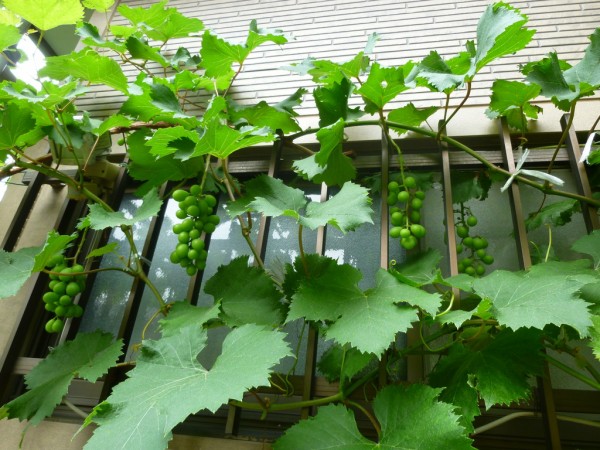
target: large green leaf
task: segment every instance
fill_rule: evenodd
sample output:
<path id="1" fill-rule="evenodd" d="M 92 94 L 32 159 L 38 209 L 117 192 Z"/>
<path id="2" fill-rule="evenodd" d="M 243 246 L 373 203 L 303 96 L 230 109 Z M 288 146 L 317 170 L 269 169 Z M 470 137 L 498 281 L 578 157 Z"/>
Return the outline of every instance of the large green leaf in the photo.
<path id="1" fill-rule="evenodd" d="M 90 228 L 97 230 L 103 230 L 107 228 L 112 228 L 122 226 L 131 226 L 137 223 L 145 220 L 157 215 L 162 205 L 162 201 L 159 197 L 157 191 L 153 189 L 148 192 L 143 198 L 140 206 L 132 217 L 126 217 L 125 213 L 118 211 L 108 211 L 98 204 L 89 205 L 89 210 L 88 219 L 89 217 Z"/>
<path id="2" fill-rule="evenodd" d="M 218 158 L 225 158 L 240 149 L 263 143 L 269 143 L 274 141 L 275 137 L 268 128 L 246 127 L 238 130 L 221 123 L 217 118 L 208 123 L 199 142 L 198 148 L 191 156 L 199 156 L 205 154 L 209 154 Z"/>
<path id="3" fill-rule="evenodd" d="M 414 450 L 428 450 L 440 448 L 440 443 L 446 450 L 472 450 L 471 441 L 465 434 L 465 430 L 457 422 L 457 418 L 452 406 L 437 400 L 440 390 L 423 385 L 416 384 L 409 387 L 397 386 L 388 386 L 379 392 L 373 403 L 375 415 L 381 425 L 380 443 L 371 442 L 359 433 L 353 413 L 341 405 L 329 405 L 321 408 L 315 417 L 301 421 L 286 432 L 274 445 L 274 450 L 323 450 L 327 449 L 346 450 L 370 450 L 381 449 Z"/>
<path id="4" fill-rule="evenodd" d="M 412 102 L 400 108 L 394 110 L 389 113 L 388 120 L 392 122 L 396 122 L 405 125 L 414 126 L 418 127 L 440 108 L 436 107 L 429 107 L 420 109 L 416 108 Z M 399 128 L 394 128 L 393 125 L 389 125 L 399 134 L 407 133 L 407 131 Z"/>
<path id="5" fill-rule="evenodd" d="M 556 276 L 555 265 L 535 265 L 535 273 L 522 274 L 499 270 L 483 278 L 476 280 L 473 285 L 474 291 L 483 298 L 489 299 L 492 303 L 491 312 L 501 324 L 516 330 L 522 327 L 533 327 L 542 330 L 547 324 L 562 325 L 568 325 L 579 331 L 582 336 L 587 336 L 587 329 L 591 324 L 590 314 L 587 303 L 581 300 L 575 295 L 583 285 L 590 281 L 578 279 L 573 276 Z"/>
<path id="6" fill-rule="evenodd" d="M 234 72 L 232 68 L 232 63 L 243 64 L 250 51 L 248 48 L 242 45 L 230 43 L 211 34 L 208 30 L 204 32 L 202 39 L 202 46 L 200 53 L 202 60 L 202 66 L 205 68 L 207 77 L 216 78 L 224 76 Z"/>
<path id="7" fill-rule="evenodd" d="M 146 145 L 145 137 L 149 135 L 147 131 L 137 131 L 129 136 L 127 140 L 129 160 L 128 165 L 128 172 L 131 177 L 145 183 L 135 192 L 140 195 L 144 195 L 151 189 L 159 186 L 168 181 L 178 181 L 195 177 L 203 171 L 204 165 L 201 157 L 190 158 L 185 161 L 178 159 L 173 155 L 164 156 L 157 160 L 154 156 L 151 155 L 149 149 Z"/>
<path id="8" fill-rule="evenodd" d="M 227 265 L 219 267 L 216 273 L 206 283 L 204 291 L 213 296 L 216 302 L 220 302 L 222 311 L 221 318 L 229 326 L 233 327 L 251 323 L 270 326 L 276 326 L 282 323 L 285 315 L 283 305 L 280 301 L 282 295 L 275 286 L 271 277 L 262 269 L 248 265 L 249 259 L 248 254 L 234 259 Z"/>
<path id="9" fill-rule="evenodd" d="M 565 71 L 564 76 L 566 81 L 571 85 L 578 85 L 582 96 L 589 95 L 600 86 L 600 28 L 597 28 L 590 37 L 590 43 L 585 51 L 584 57 L 573 67 Z"/>
<path id="10" fill-rule="evenodd" d="M 595 267 L 597 270 L 600 266 L 600 230 L 594 230 L 588 235 L 584 236 L 580 238 L 573 244 L 571 248 L 575 251 L 589 255 L 593 258 Z"/>
<path id="11" fill-rule="evenodd" d="M 451 181 L 452 187 L 452 201 L 454 204 L 465 203 L 472 199 L 485 200 L 488 196 L 489 190 L 491 186 L 491 180 L 487 172 L 483 170 L 478 171 L 457 171 L 453 172 Z"/>
<path id="12" fill-rule="evenodd" d="M 577 201 L 568 199 L 569 200 L 558 201 L 545 206 L 540 210 L 529 215 L 525 222 L 527 231 L 532 231 L 544 225 L 555 226 L 561 226 L 570 222 L 573 214 L 580 210 L 580 206 Z"/>
<path id="13" fill-rule="evenodd" d="M 472 419 L 479 414 L 478 396 L 483 399 L 487 409 L 496 404 L 505 405 L 528 398 L 531 393 L 530 377 L 541 374 L 543 360 L 541 354 L 542 346 L 540 330 L 522 329 L 516 331 L 504 330 L 488 342 L 478 343 L 470 347 L 457 342 L 451 347 L 449 355 L 441 359 L 429 376 L 431 386 L 445 388 L 440 396 L 441 400 L 451 403 L 460 408 L 463 419 L 462 424 L 472 431 Z"/>
<path id="14" fill-rule="evenodd" d="M 427 251 L 418 253 L 414 255 L 409 255 L 405 262 L 399 264 L 393 265 L 390 272 L 395 275 L 399 280 L 408 285 L 419 287 L 430 283 L 434 280 L 440 279 L 439 272 L 439 266 L 442 256 L 438 250 L 434 249 L 428 249 Z"/>
<path id="15" fill-rule="evenodd" d="M 14 252 L 6 252 L 0 248 L 0 279 L 3 280 L 2 284 L 2 288 L 0 292 L 0 298 L 6 298 L 17 294 L 32 273 L 35 263 L 35 256 L 41 251 L 42 247 L 27 247 Z"/>
<path id="16" fill-rule="evenodd" d="M 85 449 L 134 448 L 149 450 L 165 450 L 172 435 L 171 430 L 189 415 L 203 409 L 214 412 L 230 399 L 242 399 L 244 392 L 251 388 L 269 384 L 269 374 L 273 366 L 291 353 L 282 333 L 268 330 L 256 325 L 244 325 L 230 332 L 223 342 L 222 351 L 211 369 L 204 368 L 197 360 L 197 356 L 207 345 L 207 332 L 196 326 L 187 326 L 174 333 L 155 341 L 144 341 L 135 368 L 128 373 L 129 378 L 115 387 L 106 401 L 95 408 L 90 418 L 100 426 L 86 445 Z"/>
<path id="17" fill-rule="evenodd" d="M 307 158 L 300 160 L 296 160 L 293 165 L 295 171 L 315 183 L 325 182 L 328 186 L 337 185 L 341 186 L 348 181 L 353 180 L 356 176 L 356 169 L 351 159 L 347 156 L 343 154 L 344 130 L 345 125 L 343 119 L 339 119 L 336 123 L 321 129 L 315 134 L 321 145 L 320 149 L 317 153 Z"/>
<path id="18" fill-rule="evenodd" d="M 579 85 L 570 86 L 565 79 L 563 70 L 571 67 L 566 61 L 559 60 L 556 52 L 551 52 L 547 57 L 538 62 L 530 63 L 523 67 L 522 71 L 528 81 L 536 84 L 540 86 L 542 95 L 546 97 L 551 98 L 555 105 L 564 111 L 568 111 L 572 102 L 578 99 L 581 93 Z"/>
<path id="19" fill-rule="evenodd" d="M 121 353 L 122 341 L 113 342 L 112 334 L 97 331 L 93 333 L 80 333 L 71 341 L 67 341 L 63 344 L 51 350 L 50 354 L 25 376 L 26 383 L 29 390 L 24 394 L 4 406 L 8 409 L 8 417 L 23 420 L 28 420 L 34 425 L 42 421 L 45 417 L 49 416 L 65 395 L 73 378 L 78 377 L 94 382 L 115 364 Z"/>
<path id="20" fill-rule="evenodd" d="M 52 229 L 48 234 L 46 241 L 42 249 L 35 257 L 35 264 L 32 270 L 34 271 L 40 271 L 44 269 L 51 258 L 58 253 L 62 253 L 69 245 L 73 241 L 77 238 L 77 234 L 67 235 L 61 235 Z"/>
<path id="21" fill-rule="evenodd" d="M 245 124 L 257 127 L 268 127 L 274 132 L 280 129 L 284 134 L 301 130 L 295 118 L 296 114 L 291 110 L 284 109 L 278 104 L 271 106 L 262 101 L 255 105 L 240 105 L 229 99 L 229 113 L 231 121 L 236 124 Z"/>
<path id="22" fill-rule="evenodd" d="M 331 225 L 343 232 L 351 231 L 365 223 L 373 223 L 372 218 L 373 211 L 371 207 L 371 199 L 366 188 L 351 182 L 346 182 L 338 193 L 325 202 L 311 202 L 307 205 L 305 216 L 300 218 L 299 223 L 311 229 L 315 229 L 320 226 Z"/>
<path id="23" fill-rule="evenodd" d="M 512 128 L 525 132 L 527 131 L 527 119 L 538 119 L 538 113 L 542 111 L 541 107 L 531 104 L 530 101 L 539 95 L 541 88 L 535 84 L 526 84 L 518 81 L 496 80 L 493 85 L 491 99 L 489 107 L 486 111 L 486 115 L 491 118 L 506 117 L 508 125 Z"/>
<path id="24" fill-rule="evenodd" d="M 368 78 L 356 92 L 362 96 L 366 103 L 365 111 L 372 114 L 380 110 L 389 102 L 402 92 L 410 88 L 406 83 L 406 78 L 415 66 L 411 61 L 402 66 L 385 68 L 381 67 L 378 63 L 374 63 L 371 67 Z"/>
<path id="25" fill-rule="evenodd" d="M 352 412 L 342 405 L 329 405 L 319 408 L 317 416 L 301 421 L 286 431 L 284 435 L 275 442 L 273 446 L 274 450 L 371 450 L 375 448 L 375 444 L 360 433 Z"/>
<path id="26" fill-rule="evenodd" d="M 96 83 L 101 83 L 118 90 L 124 93 L 128 93 L 127 80 L 119 64 L 114 60 L 89 49 L 85 49 L 66 55 L 48 57 L 46 60 L 46 66 L 39 71 L 40 76 L 45 76 L 62 81 L 68 77 L 73 77 Z"/>
<path id="27" fill-rule="evenodd" d="M 181 126 L 159 129 L 146 141 L 146 146 L 150 147 L 150 153 L 156 157 L 161 158 L 165 156 L 172 155 L 177 159 L 184 161 L 190 158 L 193 153 L 197 150 L 198 146 L 199 138 L 196 132 L 188 130 Z"/>
<path id="28" fill-rule="evenodd" d="M 183 328 L 188 326 L 200 329 L 208 322 L 214 319 L 217 319 L 220 312 L 218 303 L 211 307 L 202 307 L 194 306 L 184 301 L 171 303 L 167 318 L 160 320 L 160 329 L 163 337 L 167 337 L 175 335 Z"/>
<path id="29" fill-rule="evenodd" d="M 594 354 L 599 361 L 600 359 L 600 315 L 596 315 L 592 317 L 593 326 L 590 331 L 591 337 L 590 344 Z"/>
<path id="30" fill-rule="evenodd" d="M 168 0 L 164 0 L 152 5 L 148 8 L 138 7 L 133 8 L 123 4 L 119 6 L 118 10 L 121 15 L 125 17 L 138 29 L 143 29 L 147 36 L 158 41 L 165 42 L 173 38 L 182 38 L 202 30 L 204 26 L 201 20 L 194 18 L 190 18 L 185 16 L 175 8 L 165 8 Z"/>
<path id="31" fill-rule="evenodd" d="M 63 25 L 75 24 L 79 21 L 83 19 L 84 10 L 79 0 L 4 0 L 4 7 L 18 15 L 40 30 L 48 30 Z"/>
<path id="32" fill-rule="evenodd" d="M 4 51 L 8 48 L 18 43 L 22 37 L 22 34 L 17 26 L 8 24 L 0 23 L 0 51 Z"/>
<path id="33" fill-rule="evenodd" d="M 246 193 L 243 197 L 233 202 L 227 203 L 227 209 L 230 216 L 234 217 L 248 211 L 257 211 L 267 216 L 276 217 L 283 215 L 298 219 L 300 215 L 300 211 L 306 206 L 307 202 L 304 192 L 298 189 L 288 186 L 281 180 L 270 177 L 266 175 L 260 175 L 245 183 L 245 189 Z"/>
<path id="34" fill-rule="evenodd" d="M 443 92 L 449 94 L 464 83 L 467 72 L 470 66 L 471 55 L 466 52 L 461 53 L 460 55 L 447 61 L 442 58 L 437 51 L 431 51 L 411 72 L 406 78 L 406 83 L 411 86 L 416 85 L 423 85 L 436 92 Z"/>
<path id="35" fill-rule="evenodd" d="M 319 360 L 317 365 L 319 372 L 323 374 L 329 382 L 333 382 L 342 380 L 351 379 L 360 372 L 370 363 L 376 360 L 375 356 L 367 353 L 362 353 L 354 348 L 346 346 L 342 347 L 340 344 L 333 343 L 323 354 Z"/>
<path id="36" fill-rule="evenodd" d="M 338 82 L 334 83 L 330 86 L 316 88 L 313 93 L 316 105 L 318 109 L 320 118 L 319 127 L 326 127 L 342 120 L 355 120 L 362 116 L 362 111 L 358 108 L 349 108 L 348 103 L 349 98 L 354 88 L 351 82 L 347 78 L 343 78 Z"/>
<path id="37" fill-rule="evenodd" d="M 139 59 L 147 61 L 152 61 L 156 62 L 163 67 L 168 67 L 170 64 L 157 48 L 153 47 L 136 36 L 130 36 L 126 42 L 126 47 L 130 54 L 132 59 Z"/>
<path id="38" fill-rule="evenodd" d="M 372 353 L 376 355 L 381 355 L 395 338 L 397 333 L 407 331 L 418 318 L 417 310 L 407 305 L 399 305 L 406 297 L 402 288 L 412 289 L 423 296 L 433 296 L 439 305 L 439 296 L 427 293 L 418 289 L 403 285 L 394 277 L 386 271 L 380 269 L 377 273 L 375 287 L 364 292 L 361 296 L 349 299 L 340 306 L 341 317 L 334 322 L 328 329 L 326 333 L 328 338 L 332 338 L 341 344 L 350 344 L 361 352 Z M 320 299 L 317 297 L 310 300 L 318 304 Z"/>
<path id="39" fill-rule="evenodd" d="M 536 30 L 529 30 L 523 27 L 528 22 L 528 18 L 518 10 L 503 2 L 500 2 L 493 5 L 488 6 L 479 20 L 477 30 L 476 52 L 472 62 L 472 67 L 469 73 L 472 76 L 479 71 L 483 67 L 492 61 L 503 56 L 514 53 L 524 48 L 531 40 Z"/>
<path id="40" fill-rule="evenodd" d="M 115 3 L 115 0 L 82 0 L 83 6 L 90 9 L 94 9 L 95 10 L 104 12 L 109 10 L 111 6 Z"/>
<path id="41" fill-rule="evenodd" d="M 74 32 L 82 38 L 82 43 L 93 47 L 108 48 L 120 53 L 125 53 L 126 47 L 122 41 L 115 39 L 107 39 L 101 35 L 97 27 L 94 25 L 87 22 L 81 22 Z"/>
<path id="42" fill-rule="evenodd" d="M 263 44 L 269 42 L 279 45 L 287 43 L 291 36 L 278 29 L 273 30 L 271 29 L 262 29 L 258 27 L 256 19 L 250 22 L 248 36 L 246 40 L 246 47 L 251 51 Z"/>
<path id="43" fill-rule="evenodd" d="M 41 129 L 37 124 L 35 119 L 32 116 L 32 112 L 30 108 L 11 103 L 7 105 L 1 113 L 0 136 L 0 151 L 29 146 L 34 144 L 40 140 L 44 135 Z"/>

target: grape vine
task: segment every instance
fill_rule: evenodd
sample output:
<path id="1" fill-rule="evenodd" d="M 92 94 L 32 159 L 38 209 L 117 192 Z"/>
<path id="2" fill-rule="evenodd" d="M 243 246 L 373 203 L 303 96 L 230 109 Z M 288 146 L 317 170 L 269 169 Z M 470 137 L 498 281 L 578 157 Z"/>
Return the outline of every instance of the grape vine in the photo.
<path id="1" fill-rule="evenodd" d="M 284 46 L 290 38 L 284 31 L 261 28 L 252 20 L 242 42 L 231 43 L 164 1 L 145 7 L 117 6 L 123 23 L 105 34 L 86 21 L 76 25 L 83 49 L 67 55 L 51 56 L 36 74 L 41 88 L 21 80 L 0 82 L 0 180 L 32 170 L 70 191 L 71 198 L 88 202 L 79 225 L 63 225 L 60 233 L 50 230 L 42 246 L 0 250 L 1 297 L 17 296 L 29 277 L 41 271 L 50 278 L 31 325 L 46 330 L 51 352 L 25 379 L 29 391 L 0 406 L 0 416 L 39 423 L 61 403 L 81 414 L 65 397 L 74 375 L 95 382 L 111 369 L 127 366 L 128 374 L 84 421 L 98 425 L 85 448 L 167 448 L 175 426 L 199 411 L 215 412 L 224 405 L 260 412 L 265 420 L 274 411 L 319 408 L 315 416 L 291 427 L 273 444 L 275 449 L 413 447 L 418 435 L 423 448 L 472 449 L 480 432 L 473 421 L 490 407 L 530 401 L 534 379 L 543 384 L 548 364 L 594 389 L 600 389 L 600 313 L 596 299 L 600 280 L 600 231 L 571 237 L 577 260 L 545 260 L 511 272 L 471 200 L 487 201 L 494 180 L 516 191 L 525 186 L 541 193 L 545 201 L 525 224 L 530 228 L 546 225 L 550 231 L 584 212 L 592 225 L 599 219 L 588 211 L 600 206 L 599 196 L 570 191 L 556 175 L 557 154 L 570 133 L 567 126 L 550 152 L 545 171 L 531 169 L 527 149 L 511 171 L 490 160 L 486 154 L 447 134 L 449 123 L 459 120 L 483 69 L 496 60 L 524 49 L 534 36 L 525 13 L 501 2 L 486 7 L 465 50 L 446 60 L 435 50 L 423 59 L 385 68 L 373 55 L 379 35 L 370 35 L 363 50 L 345 63 L 311 58 L 287 68 L 312 80 L 312 96 L 320 117 L 316 128 L 305 128 L 298 111 L 310 89 L 300 88 L 275 104 L 233 95 L 257 48 Z M 600 90 L 597 62 L 600 57 L 600 28 L 580 60 L 567 63 L 554 54 L 521 67 L 522 81 L 494 80 L 487 117 L 504 122 L 519 133 L 522 147 L 529 122 L 541 115 L 540 99 L 570 114 L 567 125 L 573 124 L 577 101 Z M 65 320 L 81 317 L 95 307 L 85 296 L 87 275 L 104 271 L 131 278 L 137 289 L 122 307 L 137 311 L 137 293 L 147 289 L 156 297 L 138 343 L 99 331 L 67 336 Z M 443 235 L 457 243 L 459 277 L 444 272 L 446 248 L 437 248 L 435 225 L 422 218 L 432 210 L 433 176 L 408 163 L 406 132 L 421 137 L 433 150 L 447 147 L 470 158 L 471 173 L 451 167 L 452 199 L 445 199 L 447 219 L 456 232 Z M 157 262 L 151 251 L 138 247 L 137 224 L 164 214 L 165 201 L 178 204 L 171 230 L 178 239 L 168 258 L 190 276 L 189 293 L 203 286 L 206 302 L 196 307 L 196 297 L 175 302 L 151 280 Z M 390 223 L 378 238 L 397 240 L 407 256 L 387 271 L 388 261 L 377 260 L 371 273 L 352 265 L 368 252 L 344 247 L 339 260 L 324 255 L 329 231 L 334 227 L 350 242 L 363 225 L 377 223 L 374 211 L 387 209 Z M 32 33 L 79 22 L 84 15 L 81 1 L 37 2 L 4 1 L 3 18 L 33 24 Z M 239 225 L 248 249 L 232 248 L 231 261 L 212 265 L 207 239 L 220 223 L 215 196 L 206 192 L 225 192 L 229 198 L 223 209 Z M 300 363 L 304 337 L 331 341 L 315 366 L 333 384 L 329 395 L 313 398 L 292 378 Z M 382 173 L 370 177 L 370 187 L 355 182 L 363 165 L 362 150 L 350 150 L 347 131 L 361 127 L 380 127 L 385 158 Z M 336 194 L 316 202 L 289 182 L 264 173 L 238 184 L 236 170 L 261 172 L 244 160 L 271 151 L 269 168 L 289 180 L 297 176 L 322 188 L 336 188 Z M 275 263 L 266 258 L 266 235 L 274 217 L 296 229 L 298 246 Z M 117 112 L 102 120 L 83 110 L 98 84 L 125 97 Z M 140 199 L 132 215 L 116 209 L 111 193 L 121 170 L 134 180 Z M 73 153 L 83 141 L 89 154 L 67 169 L 51 155 L 32 156 L 30 148 L 46 139 Z M 415 355 L 436 362 L 417 384 L 404 385 L 404 368 Z M 95 149 L 107 134 L 118 136 L 125 153 L 122 165 Z M 402 93 L 427 88 L 443 107 L 417 107 Z M 19 27 L 1 23 L 3 55 L 14 57 Z M 592 137 L 586 163 L 591 172 L 599 167 L 600 159 Z M 83 270 L 111 254 L 120 266 Z M 305 243 L 307 229 L 317 233 L 317 253 Z M 358 428 L 355 413 L 368 418 L 369 434 Z M 82 2 L 87 6 L 107 10 L 113 2 Z M 141 351 L 122 356 L 122 343 Z M 388 192 L 381 205 L 373 205 L 379 191 Z M 220 327 L 226 336 L 222 342 L 210 330 Z M 215 348 L 213 365 L 200 363 Z M 552 355 L 553 350 L 572 360 L 570 365 Z M 68 247 L 79 238 L 74 257 Z M 120 236 L 106 245 L 110 231 Z M 587 426 L 599 423 L 572 417 Z M 274 373 L 287 364 L 288 375 Z"/>

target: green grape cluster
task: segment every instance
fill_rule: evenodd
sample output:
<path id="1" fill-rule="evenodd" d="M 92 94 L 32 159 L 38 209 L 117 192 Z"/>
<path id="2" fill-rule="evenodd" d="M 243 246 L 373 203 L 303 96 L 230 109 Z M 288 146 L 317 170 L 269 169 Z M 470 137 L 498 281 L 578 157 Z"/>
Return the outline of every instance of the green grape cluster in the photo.
<path id="1" fill-rule="evenodd" d="M 415 249 L 419 239 L 425 236 L 426 230 L 424 226 L 420 224 L 421 215 L 420 211 L 422 207 L 425 197 L 425 193 L 418 188 L 415 178 L 409 176 L 404 178 L 402 185 L 392 180 L 388 185 L 388 195 L 387 202 L 390 207 L 389 211 L 392 227 L 389 232 L 390 237 L 396 239 L 400 239 L 400 245 L 407 250 Z"/>
<path id="2" fill-rule="evenodd" d="M 459 217 L 455 224 L 456 226 L 456 233 L 460 241 L 457 245 L 457 253 L 460 254 L 464 252 L 466 256 L 460 259 L 458 263 L 458 271 L 473 276 L 481 276 L 485 274 L 486 270 L 485 266 L 493 264 L 494 260 L 493 256 L 487 253 L 488 243 L 487 239 L 479 235 L 471 235 L 471 229 L 477 225 L 478 220 L 474 214 L 467 208 L 462 207 L 460 210 L 455 212 L 459 213 Z"/>
<path id="3" fill-rule="evenodd" d="M 200 185 L 192 185 L 189 190 L 179 189 L 173 192 L 172 197 L 178 204 L 179 208 L 175 216 L 183 221 L 174 225 L 172 230 L 178 237 L 178 244 L 170 256 L 171 262 L 182 266 L 190 276 L 196 275 L 197 271 L 205 268 L 208 254 L 205 248 L 205 243 L 201 233 L 209 234 L 214 232 L 220 221 L 219 216 L 213 213 L 217 203 L 216 198 L 209 194 L 203 194 Z"/>
<path id="4" fill-rule="evenodd" d="M 48 270 L 52 272 L 49 276 L 50 280 L 48 287 L 49 289 L 42 297 L 46 310 L 54 313 L 55 317 L 51 318 L 45 325 L 45 330 L 49 333 L 59 333 L 64 328 L 64 320 L 67 318 L 79 318 L 83 313 L 83 307 L 73 303 L 74 298 L 82 292 L 85 288 L 85 282 L 84 267 L 78 263 L 70 266 L 64 256 L 60 254 L 55 254 L 46 265 Z"/>

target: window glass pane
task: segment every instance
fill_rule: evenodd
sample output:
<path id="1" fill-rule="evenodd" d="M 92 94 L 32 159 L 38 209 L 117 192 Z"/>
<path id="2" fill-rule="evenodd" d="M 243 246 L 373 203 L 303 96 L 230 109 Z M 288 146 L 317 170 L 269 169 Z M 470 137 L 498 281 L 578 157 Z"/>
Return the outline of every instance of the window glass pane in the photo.
<path id="1" fill-rule="evenodd" d="M 207 281 L 216 273 L 219 266 L 226 265 L 233 259 L 242 255 L 250 255 L 250 262 L 254 261 L 246 240 L 242 236 L 240 223 L 237 218 L 231 219 L 223 207 L 226 198 L 222 195 L 219 199 L 220 203 L 216 213 L 220 218 L 219 224 L 211 236 L 208 252 L 207 264 L 204 272 L 197 304 L 201 306 L 212 306 L 215 298 L 204 292 L 204 287 Z M 222 342 L 231 329 L 225 327 L 208 329 L 208 344 L 199 357 L 200 363 L 207 367 L 212 367 L 216 358 L 221 352 Z M 254 214 L 252 218 L 253 224 L 250 236 L 254 243 L 258 235 L 259 222 Z"/>
<path id="2" fill-rule="evenodd" d="M 119 271 L 108 271 L 98 273 L 94 281 L 93 287 L 86 305 L 84 314 L 79 328 L 80 332 L 89 332 L 99 329 L 117 335 L 122 321 L 132 285 L 133 278 Z M 129 256 L 130 248 L 126 238 L 120 228 L 114 228 L 109 239 L 109 243 L 115 242 L 119 244 L 116 254 L 112 253 L 104 256 L 99 268 L 116 267 L 123 267 L 123 262 L 120 258 L 127 260 Z M 132 226 L 134 242 L 138 250 L 143 248 L 151 218 L 141 222 L 137 222 Z M 131 216 L 141 206 L 142 200 L 131 194 L 125 194 L 119 211 Z"/>
<path id="3" fill-rule="evenodd" d="M 273 217 L 271 221 L 267 238 L 267 244 L 265 256 L 265 263 L 268 268 L 283 279 L 286 264 L 292 264 L 299 255 L 298 224 L 294 219 L 287 217 Z M 284 358 L 275 368 L 276 372 L 287 374 L 287 373 L 299 375 L 303 374 L 306 360 L 306 341 L 308 333 L 308 327 L 303 320 L 299 319 L 285 325 L 283 329 L 286 334 L 286 339 L 293 351 L 297 353 L 297 358 L 289 357 Z M 314 253 L 316 249 L 317 230 L 311 230 L 304 227 L 302 235 L 303 248 L 306 254 Z M 309 199 L 316 202 L 320 200 L 319 187 L 311 187 L 304 191 Z"/>
<path id="4" fill-rule="evenodd" d="M 148 276 L 166 302 L 180 301 L 186 299 L 187 291 L 190 280 L 185 269 L 178 265 L 171 263 L 170 256 L 179 242 L 172 230 L 173 225 L 182 221 L 175 216 L 179 204 L 170 198 L 167 206 Z M 132 347 L 141 342 L 143 329 L 159 308 L 158 302 L 151 290 L 145 287 L 133 331 L 127 356 L 131 356 Z M 154 339 L 159 337 L 158 330 L 158 321 L 162 316 L 154 318 L 144 334 L 144 339 Z"/>
<path id="5" fill-rule="evenodd" d="M 551 256 L 554 255 L 560 259 L 564 260 L 580 258 L 580 255 L 570 249 L 573 243 L 580 237 L 587 234 L 582 214 L 577 213 L 572 216 L 572 221 L 562 226 L 556 226 L 552 227 L 551 241 Z M 550 235 L 547 226 L 542 226 L 527 233 L 533 262 L 537 259 L 544 259 L 550 240 Z M 539 209 L 544 195 L 539 191 L 525 185 L 521 189 L 525 217 Z M 552 171 L 553 175 L 557 176 L 565 182 L 564 186 L 558 188 L 566 191 L 577 192 L 575 182 L 569 170 L 565 169 Z M 548 196 L 544 203 L 544 207 L 557 202 L 563 202 L 569 199 L 553 196 Z"/>

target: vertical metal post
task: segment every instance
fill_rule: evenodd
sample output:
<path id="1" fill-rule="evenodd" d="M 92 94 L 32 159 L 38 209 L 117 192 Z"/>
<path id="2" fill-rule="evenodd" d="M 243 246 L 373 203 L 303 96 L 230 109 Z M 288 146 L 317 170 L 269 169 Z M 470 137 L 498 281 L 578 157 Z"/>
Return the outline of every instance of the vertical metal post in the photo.
<path id="1" fill-rule="evenodd" d="M 583 162 L 580 162 L 581 154 L 580 148 L 575 130 L 573 126 L 567 132 L 566 142 L 572 175 L 575 177 L 578 193 L 591 198 L 592 194 L 586 170 Z M 588 233 L 592 231 L 600 228 L 600 222 L 597 209 L 583 202 L 581 204 L 584 220 Z M 563 131 L 565 130 L 569 120 L 569 114 L 564 114 L 560 121 Z"/>
<path id="2" fill-rule="evenodd" d="M 546 443 L 549 450 L 561 450 L 560 436 L 550 375 L 547 363 L 544 363 L 544 371 L 543 376 L 537 378 L 538 390 L 544 425 L 546 431 L 547 441 Z M 511 209 L 520 265 L 525 269 L 531 267 L 531 261 L 520 193 L 520 189 L 517 182 L 513 182 L 510 187 L 509 194 Z M 507 169 L 512 173 L 515 169 L 514 156 L 508 126 L 506 121 L 503 117 L 499 123 L 499 131 L 501 142 L 502 156 Z"/>

